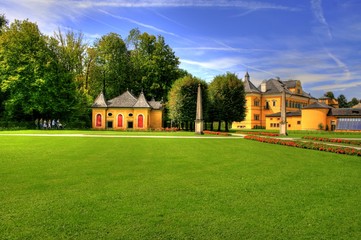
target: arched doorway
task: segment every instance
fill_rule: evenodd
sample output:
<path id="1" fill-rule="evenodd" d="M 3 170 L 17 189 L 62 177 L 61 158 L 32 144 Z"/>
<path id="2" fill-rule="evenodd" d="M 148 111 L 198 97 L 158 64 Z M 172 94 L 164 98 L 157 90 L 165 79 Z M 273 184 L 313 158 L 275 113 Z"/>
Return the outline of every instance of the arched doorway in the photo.
<path id="1" fill-rule="evenodd" d="M 121 114 L 119 114 L 117 120 L 117 127 L 122 128 L 123 126 L 123 115 Z"/>
<path id="2" fill-rule="evenodd" d="M 102 118 L 101 114 L 97 114 L 96 117 L 96 127 L 101 127 L 102 125 Z"/>
<path id="3" fill-rule="evenodd" d="M 139 116 L 138 114 L 138 128 L 143 128 L 144 126 L 143 121 L 144 123 L 143 117 L 144 116 L 140 114 Z"/>

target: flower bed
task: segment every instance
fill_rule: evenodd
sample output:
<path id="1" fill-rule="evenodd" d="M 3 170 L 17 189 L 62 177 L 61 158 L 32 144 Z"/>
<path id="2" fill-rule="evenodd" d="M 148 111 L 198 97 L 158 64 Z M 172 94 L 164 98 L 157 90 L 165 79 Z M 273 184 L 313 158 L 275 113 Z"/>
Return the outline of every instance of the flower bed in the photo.
<path id="1" fill-rule="evenodd" d="M 335 138 L 320 137 L 310 136 L 304 136 L 301 138 L 305 139 L 317 141 L 327 142 L 336 143 L 349 144 L 354 145 L 361 146 L 361 140 L 351 140 Z"/>
<path id="2" fill-rule="evenodd" d="M 263 132 L 236 132 L 240 134 L 254 135 L 269 136 L 279 136 L 279 133 Z"/>
<path id="3" fill-rule="evenodd" d="M 347 147 L 331 146 L 323 143 L 305 142 L 299 141 L 287 140 L 257 136 L 252 136 L 248 135 L 244 137 L 246 139 L 267 143 L 276 144 L 295 147 L 307 149 L 311 149 L 316 150 L 329 152 L 341 154 L 345 154 L 352 155 L 361 156 L 361 150 L 358 150 L 353 148 Z"/>
<path id="4" fill-rule="evenodd" d="M 204 134 L 215 135 L 227 136 L 231 136 L 231 134 L 226 132 L 213 131 L 205 130 L 203 132 Z"/>

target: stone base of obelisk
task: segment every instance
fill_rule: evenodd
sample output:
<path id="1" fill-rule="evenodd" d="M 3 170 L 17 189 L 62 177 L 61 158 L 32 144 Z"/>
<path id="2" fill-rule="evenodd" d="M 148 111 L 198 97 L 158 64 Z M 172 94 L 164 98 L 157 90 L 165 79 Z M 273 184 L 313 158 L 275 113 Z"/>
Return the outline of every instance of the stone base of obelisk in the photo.
<path id="1" fill-rule="evenodd" d="M 287 136 L 288 135 L 287 132 L 287 125 L 286 124 L 288 123 L 280 123 L 280 133 L 278 133 L 282 136 Z"/>
<path id="2" fill-rule="evenodd" d="M 204 134 L 203 132 L 204 126 L 204 124 L 203 120 L 195 120 L 195 134 Z"/>

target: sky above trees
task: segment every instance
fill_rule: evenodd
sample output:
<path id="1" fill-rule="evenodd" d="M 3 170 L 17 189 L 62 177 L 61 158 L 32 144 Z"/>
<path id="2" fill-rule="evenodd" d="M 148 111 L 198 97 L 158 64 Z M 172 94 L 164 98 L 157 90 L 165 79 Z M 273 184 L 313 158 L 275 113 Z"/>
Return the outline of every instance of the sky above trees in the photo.
<path id="1" fill-rule="evenodd" d="M 136 1 L 124 0 L 64 0 L 60 1 L 50 0 L 3 0 L 0 4 L 1 11 L 9 21 L 28 19 L 38 24 L 41 31 L 51 36 L 58 29 L 82 32 L 90 45 L 98 38 L 110 32 L 116 32 L 125 38 L 131 29 L 136 28 L 154 35 L 162 35 L 178 57 L 181 63 L 180 67 L 200 78 L 210 82 L 215 76 L 229 71 L 243 77 L 246 71 L 250 73 L 251 79 L 256 85 L 266 78 L 279 77 L 283 80 L 292 79 L 302 80 L 304 90 L 319 98 L 327 91 L 332 91 L 337 96 L 343 93 L 349 100 L 353 97 L 361 98 L 361 63 L 360 59 L 361 47 L 360 43 L 361 37 L 361 0 L 303 0 L 299 1 L 279 0 L 265 0 L 253 1 L 237 0 L 229 1 L 179 0 Z"/>

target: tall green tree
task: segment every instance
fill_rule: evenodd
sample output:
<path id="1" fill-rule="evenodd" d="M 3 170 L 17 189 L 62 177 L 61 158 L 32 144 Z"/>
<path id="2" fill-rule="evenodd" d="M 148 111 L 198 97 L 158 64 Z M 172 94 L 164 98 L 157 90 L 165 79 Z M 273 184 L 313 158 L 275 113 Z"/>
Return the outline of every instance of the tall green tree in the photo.
<path id="1" fill-rule="evenodd" d="M 324 96 L 325 97 L 332 99 L 335 99 L 334 93 L 331 91 L 329 91 L 325 93 Z"/>
<path id="2" fill-rule="evenodd" d="M 57 84 L 62 83 L 66 88 L 60 88 L 72 94 L 72 97 L 64 98 L 68 96 L 66 92 L 61 94 L 65 97 L 58 96 L 62 100 L 57 102 L 62 104 L 58 107 L 65 104 L 71 112 L 69 121 L 78 123 L 76 125 L 90 123 L 89 115 L 90 116 L 88 107 L 92 101 L 88 94 L 86 79 L 85 59 L 87 46 L 83 39 L 83 34 L 69 31 L 64 34 L 59 30 L 54 35 L 49 44 L 50 47 L 57 60 L 57 73 L 62 75 L 62 79 L 57 80 Z M 53 107 L 53 112 L 55 109 L 56 103 Z M 69 103 L 71 100 L 71 106 Z"/>
<path id="3" fill-rule="evenodd" d="M 1 90 L 9 96 L 5 103 L 5 107 L 8 118 L 20 120 L 23 119 L 28 119 L 35 115 L 39 114 L 45 111 L 44 96 L 42 93 L 46 84 L 46 76 L 49 72 L 48 69 L 51 68 L 52 60 L 50 57 L 50 52 L 47 47 L 46 38 L 40 32 L 37 25 L 26 20 L 22 21 L 15 20 L 6 31 L 1 34 L 0 41 L 0 78 Z"/>
<path id="4" fill-rule="evenodd" d="M 94 64 L 89 63 L 92 68 L 91 73 L 91 84 L 93 89 L 98 89 L 97 93 L 102 89 L 107 98 L 112 98 L 117 96 L 127 89 L 131 85 L 128 77 L 129 67 L 129 57 L 125 42 L 121 37 L 121 36 L 115 33 L 110 33 L 103 36 L 95 42 L 94 47 L 95 52 L 91 52 L 92 50 L 88 52 L 90 58 L 94 58 Z"/>
<path id="5" fill-rule="evenodd" d="M 6 26 L 8 24 L 8 20 L 6 18 L 4 14 L 0 14 L 0 34 L 2 32 L 2 28 Z"/>
<path id="6" fill-rule="evenodd" d="M 169 93 L 168 98 L 169 118 L 173 121 L 185 125 L 188 131 L 188 125 L 191 130 L 193 130 L 194 121 L 196 117 L 196 108 L 198 87 L 200 83 L 202 90 L 202 95 L 203 111 L 206 112 L 208 102 L 207 87 L 207 83 L 204 81 L 190 75 L 188 75 L 175 81 Z M 206 114 L 203 115 L 206 117 Z"/>
<path id="7" fill-rule="evenodd" d="M 8 120 L 23 121 L 29 121 L 38 118 L 59 118 L 69 120 L 74 113 L 74 107 L 78 102 L 77 95 L 76 86 L 72 77 L 66 64 L 59 59 L 59 43 L 56 39 L 45 36 L 39 31 L 37 24 L 27 21 L 29 20 L 21 21 L 15 20 L 4 33 L 0 35 L 0 84 L 2 92 L 6 94 L 7 97 L 4 102 L 6 116 Z"/>
<path id="8" fill-rule="evenodd" d="M 359 102 L 360 104 L 360 100 L 355 97 L 353 97 L 349 103 L 349 107 L 352 107 L 358 104 Z"/>
<path id="9" fill-rule="evenodd" d="M 215 109 L 216 119 L 225 122 L 225 130 L 229 132 L 228 124 L 234 121 L 243 121 L 245 117 L 245 93 L 243 83 L 235 74 L 231 73 L 216 76 L 209 86 L 209 92 L 212 104 L 210 105 Z"/>
<path id="10" fill-rule="evenodd" d="M 347 99 L 342 93 L 337 99 L 338 103 L 340 108 L 348 108 L 349 106 Z"/>
<path id="11" fill-rule="evenodd" d="M 153 97 L 157 99 L 162 99 L 166 100 L 168 92 L 171 88 L 174 81 L 184 75 L 184 71 L 179 70 L 179 60 L 169 45 L 165 43 L 164 37 L 151 35 L 147 33 L 140 33 L 138 29 L 133 29 L 128 36 L 128 44 L 132 50 L 130 55 L 132 66 L 132 82 L 136 92 L 143 90 L 148 97 Z"/>

